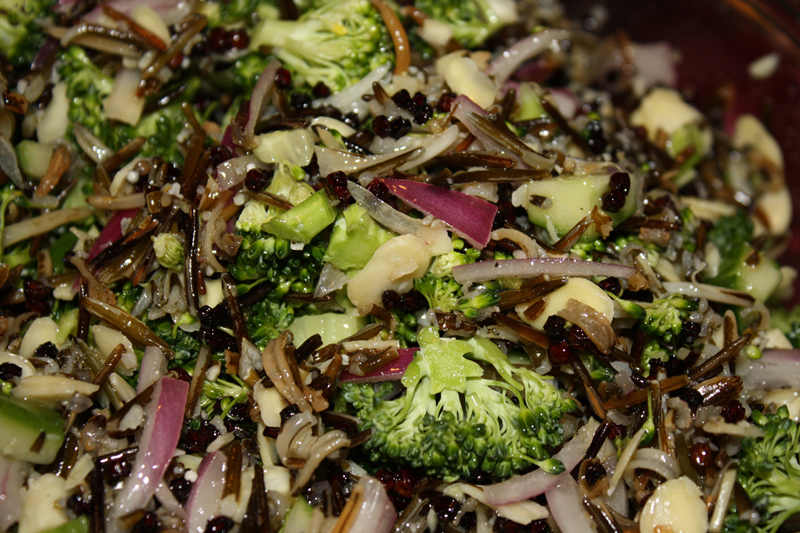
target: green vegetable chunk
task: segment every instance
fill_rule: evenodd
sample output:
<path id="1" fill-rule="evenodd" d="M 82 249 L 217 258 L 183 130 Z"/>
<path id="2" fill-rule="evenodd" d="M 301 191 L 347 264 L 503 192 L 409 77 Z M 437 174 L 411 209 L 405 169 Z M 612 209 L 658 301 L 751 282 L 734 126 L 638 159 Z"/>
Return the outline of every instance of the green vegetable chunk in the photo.
<path id="1" fill-rule="evenodd" d="M 326 260 L 336 267 L 342 270 L 359 269 L 364 267 L 379 247 L 395 235 L 394 233 L 381 227 L 359 204 L 353 204 L 343 211 L 335 221 L 326 254 Z"/>
<path id="2" fill-rule="evenodd" d="M 89 520 L 86 515 L 82 515 L 64 524 L 41 532 L 42 533 L 89 533 Z"/>
<path id="3" fill-rule="evenodd" d="M 300 204 L 284 213 L 272 218 L 263 226 L 264 230 L 282 239 L 309 244 L 314 237 L 329 225 L 333 223 L 336 217 L 336 210 L 331 206 L 324 189 L 317 192 Z"/>
<path id="4" fill-rule="evenodd" d="M 53 409 L 36 403 L 0 394 L 0 453 L 14 460 L 25 461 L 37 464 L 49 464 L 54 460 L 64 438 L 65 423 L 61 416 Z"/>

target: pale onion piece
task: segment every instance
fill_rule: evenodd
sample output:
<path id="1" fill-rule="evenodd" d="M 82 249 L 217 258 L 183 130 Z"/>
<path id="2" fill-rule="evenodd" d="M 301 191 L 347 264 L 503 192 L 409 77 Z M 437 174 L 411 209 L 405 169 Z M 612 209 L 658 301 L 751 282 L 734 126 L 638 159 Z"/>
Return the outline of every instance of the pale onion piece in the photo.
<path id="1" fill-rule="evenodd" d="M 15 365 L 21 369 L 21 373 L 20 378 L 24 378 L 36 374 L 35 368 L 28 359 L 16 354 L 8 352 L 0 352 L 0 364 L 9 363 Z"/>
<path id="2" fill-rule="evenodd" d="M 223 295 L 221 279 L 211 280 L 205 279 L 206 293 L 200 296 L 201 300 L 201 306 L 215 307 L 224 300 L 224 295 Z"/>
<path id="3" fill-rule="evenodd" d="M 320 175 L 326 176 L 331 173 L 337 171 L 342 171 L 348 174 L 352 174 L 368 167 L 382 163 L 415 151 L 423 150 L 419 148 L 411 148 L 403 151 L 369 156 L 360 156 L 351 152 L 316 146 L 314 150 L 317 156 Z"/>
<path id="4" fill-rule="evenodd" d="M 11 393 L 14 397 L 39 401 L 54 406 L 71 398 L 76 394 L 87 396 L 94 394 L 99 389 L 98 385 L 74 379 L 61 375 L 34 375 L 20 380 L 17 386 L 12 389 Z"/>
<path id="5" fill-rule="evenodd" d="M 756 438 L 764 436 L 764 431 L 743 419 L 735 424 L 728 423 L 720 416 L 715 416 L 703 424 L 702 429 L 708 433 L 720 435 L 731 435 L 741 437 L 749 437 Z"/>
<path id="6" fill-rule="evenodd" d="M 393 528 L 397 516 L 394 506 L 390 500 L 381 482 L 371 477 L 363 477 L 353 490 L 344 509 L 332 530 L 333 533 L 389 533 Z"/>
<path id="7" fill-rule="evenodd" d="M 495 484 L 483 486 L 486 503 L 493 506 L 505 505 L 529 499 L 542 494 L 557 484 L 563 476 L 568 475 L 571 470 L 577 466 L 583 458 L 600 424 L 591 418 L 588 423 L 579 430 L 577 435 L 568 442 L 552 457 L 565 465 L 565 472 L 559 475 L 552 475 L 541 469 L 522 475 L 516 475 L 508 480 Z"/>
<path id="8" fill-rule="evenodd" d="M 82 482 L 92 471 L 94 467 L 93 459 L 91 454 L 85 453 L 79 458 L 70 470 L 66 479 L 65 490 L 70 491 L 79 486 Z"/>
<path id="9" fill-rule="evenodd" d="M 660 485 L 649 498 L 641 512 L 640 521 L 640 533 L 656 533 L 660 531 L 671 531 L 685 533 L 705 533 L 709 530 L 708 515 L 702 493 L 695 483 L 685 476 L 668 481 Z"/>
<path id="10" fill-rule="evenodd" d="M 104 110 L 108 119 L 115 120 L 134 126 L 139 122 L 145 103 L 145 99 L 137 94 L 141 73 L 138 69 L 131 69 L 123 68 L 116 74 L 111 92 L 108 97 L 104 100 Z"/>
<path id="11" fill-rule="evenodd" d="M 218 513 L 223 493 L 226 470 L 226 460 L 224 452 L 215 451 L 205 456 L 197 472 L 197 480 L 193 485 L 188 499 L 186 503 L 187 519 L 186 527 L 188 533 L 204 533 L 209 519 L 217 515 Z"/>
<path id="12" fill-rule="evenodd" d="M 37 138 L 40 143 L 49 143 L 57 141 L 65 136 L 70 122 L 68 115 L 69 104 L 69 100 L 67 96 L 67 85 L 63 82 L 59 82 L 52 88 L 52 98 L 39 121 L 37 127 Z"/>
<path id="13" fill-rule="evenodd" d="M 566 89 L 556 88 L 550 89 L 550 94 L 545 97 L 553 102 L 560 113 L 567 119 L 572 119 L 581 105 L 580 101 L 577 98 L 572 92 Z"/>
<path id="14" fill-rule="evenodd" d="M 296 129 L 285 131 L 277 131 L 255 136 L 261 141 L 253 150 L 253 154 L 261 161 L 265 163 L 278 163 L 286 161 L 298 166 L 305 166 L 309 164 L 314 153 L 314 140 L 313 135 L 308 129 Z"/>
<path id="15" fill-rule="evenodd" d="M 146 4 L 141 4 L 136 6 L 130 11 L 129 15 L 131 19 L 160 39 L 168 46 L 171 39 L 170 33 L 166 25 L 160 16 L 153 8 Z"/>
<path id="16" fill-rule="evenodd" d="M 632 114 L 630 120 L 632 126 L 644 126 L 647 130 L 648 136 L 651 140 L 656 141 L 659 130 L 670 135 L 687 124 L 698 124 L 704 120 L 703 115 L 694 107 L 685 102 L 679 92 L 673 89 L 659 87 L 654 89 L 641 101 L 640 105 Z"/>
<path id="17" fill-rule="evenodd" d="M 465 95 L 478 105 L 485 109 L 494 103 L 497 93 L 497 87 L 488 74 L 481 70 L 475 61 L 461 50 L 446 55 L 436 60 L 436 68 L 438 73 L 442 74 L 447 84 L 454 93 Z"/>
<path id="18" fill-rule="evenodd" d="M 207 447 L 206 452 L 210 453 L 218 451 L 225 447 L 229 444 L 235 439 L 235 434 L 228 432 L 230 433 L 224 433 L 220 435 L 211 442 Z"/>
<path id="19" fill-rule="evenodd" d="M 682 203 L 687 205 L 700 220 L 716 221 L 723 217 L 734 215 L 738 209 L 734 205 L 720 201 L 704 199 L 688 196 L 680 196 L 679 199 Z"/>
<path id="20" fill-rule="evenodd" d="M 366 118 L 369 108 L 368 103 L 363 100 L 362 96 L 366 94 L 372 94 L 372 87 L 375 82 L 380 82 L 383 86 L 390 79 L 391 63 L 388 63 L 375 69 L 359 81 L 352 85 L 347 87 L 327 98 L 315 100 L 312 105 L 317 108 L 322 107 L 331 106 L 339 110 L 343 113 L 355 112 L 362 120 Z"/>
<path id="21" fill-rule="evenodd" d="M 413 280 L 422 277 L 427 270 L 432 256 L 425 241 L 413 235 L 400 235 L 389 240 L 380 247 L 362 270 L 355 275 L 348 283 L 347 290 L 348 297 L 355 307 L 360 308 L 375 304 L 380 305 L 382 301 L 382 295 L 387 290 L 393 290 L 402 294 L 409 291 L 413 286 Z"/>
<path id="22" fill-rule="evenodd" d="M 30 464 L 19 461 L 13 461 L 0 454 L 0 531 L 7 532 L 12 525 L 18 521 L 22 510 L 22 497 L 25 492 L 24 485 Z"/>
<path id="23" fill-rule="evenodd" d="M 747 307 L 753 305 L 753 299 L 746 293 L 739 291 L 701 283 L 683 282 L 665 282 L 662 287 L 669 293 L 676 293 L 697 298 L 705 298 L 709 300 L 726 304 Z"/>
<path id="24" fill-rule="evenodd" d="M 493 77 L 496 84 L 500 86 L 527 60 L 549 50 L 556 52 L 560 51 L 560 41 L 570 38 L 570 34 L 567 30 L 553 29 L 546 29 L 520 40 L 504 51 L 495 59 L 490 64 L 487 69 L 487 74 Z"/>
<path id="25" fill-rule="evenodd" d="M 752 149 L 757 151 L 780 169 L 784 170 L 784 163 L 783 154 L 779 144 L 776 140 L 769 132 L 761 121 L 752 114 L 743 114 L 737 118 L 735 126 L 735 132 L 733 138 L 733 145 L 738 150 Z"/>
<path id="26" fill-rule="evenodd" d="M 729 468 L 723 475 L 720 485 L 719 493 L 715 504 L 713 513 L 710 521 L 709 528 L 710 533 L 720 533 L 722 530 L 730 501 L 732 496 L 737 479 L 738 471 L 734 468 Z"/>
<path id="27" fill-rule="evenodd" d="M 58 527 L 68 522 L 68 518 L 64 511 L 64 507 L 60 502 L 69 496 L 69 492 L 65 489 L 66 480 L 49 472 L 39 477 L 33 475 L 28 479 L 28 488 L 23 497 L 22 509 L 18 524 L 18 533 L 37 533 Z"/>
<path id="28" fill-rule="evenodd" d="M 144 421 L 144 410 L 141 405 L 135 403 L 131 408 L 122 418 L 119 423 L 119 431 L 125 431 L 134 430 L 141 426 Z"/>
<path id="29" fill-rule="evenodd" d="M 182 505 L 177 499 L 174 494 L 162 480 L 158 485 L 155 493 L 155 497 L 165 510 L 182 519 L 185 520 L 186 514 L 184 507 Z"/>
<path id="30" fill-rule="evenodd" d="M 594 533 L 593 520 L 586 510 L 582 503 L 583 497 L 581 490 L 577 483 L 570 475 L 562 476 L 557 485 L 548 490 L 545 494 L 550 511 L 555 522 L 562 533 Z"/>
<path id="31" fill-rule="evenodd" d="M 410 170 L 426 163 L 435 157 L 443 153 L 455 145 L 459 140 L 459 129 L 457 125 L 452 125 L 444 130 L 431 136 L 419 137 L 418 145 L 424 148 L 404 163 L 399 166 L 399 170 L 404 171 Z"/>
<path id="32" fill-rule="evenodd" d="M 677 461 L 668 454 L 658 449 L 646 448 L 637 450 L 633 458 L 628 464 L 625 470 L 626 479 L 632 479 L 635 469 L 646 469 L 655 472 L 666 479 L 673 479 L 679 476 L 681 472 Z"/>
<path id="33" fill-rule="evenodd" d="M 499 199 L 498 192 L 498 184 L 495 183 L 479 182 L 468 183 L 458 186 L 457 189 L 466 194 L 489 201 L 490 202 L 497 203 Z"/>
<path id="34" fill-rule="evenodd" d="M 790 418 L 796 422 L 800 422 L 800 393 L 796 390 L 784 389 L 771 391 L 759 399 L 761 403 L 768 407 L 773 406 L 777 407 L 784 406 L 788 408 Z"/>
<path id="35" fill-rule="evenodd" d="M 91 210 L 87 208 L 71 208 L 52 211 L 6 226 L 3 231 L 3 238 L 2 242 L 3 246 L 9 246 L 40 234 L 46 233 L 65 224 L 82 220 L 91 215 Z"/>
<path id="36" fill-rule="evenodd" d="M 282 422 L 280 414 L 282 410 L 288 406 L 288 404 L 276 387 L 265 387 L 259 379 L 253 388 L 253 398 L 259 407 L 261 419 L 266 427 L 280 427 Z"/>
<path id="37" fill-rule="evenodd" d="M 121 376 L 115 372 L 110 375 L 108 379 L 109 384 L 113 387 L 122 402 L 126 403 L 132 400 L 136 395 L 135 389 Z"/>
<path id="38" fill-rule="evenodd" d="M 138 378 L 136 391 L 137 395 L 156 382 L 167 373 L 168 369 L 167 361 L 161 349 L 156 346 L 147 346 L 144 351 L 140 367 L 140 372 Z"/>
<path id="39" fill-rule="evenodd" d="M 125 350 L 117 366 L 125 373 L 130 373 L 138 368 L 139 363 L 130 340 L 123 334 L 119 331 L 99 324 L 92 326 L 92 330 L 98 350 L 107 359 L 117 346 L 118 344 L 122 344 Z"/>
<path id="40" fill-rule="evenodd" d="M 772 76 L 776 71 L 780 63 L 780 54 L 777 52 L 773 52 L 764 55 L 747 65 L 748 75 L 752 78 L 758 80 L 766 79 Z"/>
<path id="41" fill-rule="evenodd" d="M 646 432 L 645 428 L 642 428 L 635 433 L 624 449 L 618 460 L 617 466 L 613 475 L 609 483 L 609 487 L 607 491 L 608 496 L 612 495 L 623 476 L 625 470 L 638 449 L 639 445 L 644 437 Z"/>
<path id="42" fill-rule="evenodd" d="M 314 298 L 321 298 L 344 287 L 350 279 L 343 271 L 334 266 L 330 263 L 325 263 L 321 271 L 314 293 Z"/>
<path id="43" fill-rule="evenodd" d="M 220 164 L 216 168 L 216 178 L 221 190 L 227 190 L 242 182 L 245 178 L 248 171 L 254 168 L 266 169 L 267 165 L 251 154 L 232 158 Z"/>
<path id="44" fill-rule="evenodd" d="M 49 317 L 40 317 L 33 321 L 26 332 L 19 347 L 20 356 L 26 359 L 30 359 L 34 355 L 35 351 L 40 345 L 51 341 L 57 348 L 60 348 L 57 340 L 58 336 L 58 324 Z"/>
<path id="45" fill-rule="evenodd" d="M 275 491 L 287 497 L 291 497 L 291 490 L 292 474 L 289 469 L 282 466 L 266 466 L 264 469 L 264 473 L 265 485 L 269 491 Z"/>
<path id="46" fill-rule="evenodd" d="M 331 130 L 338 131 L 343 137 L 348 137 L 356 133 L 355 129 L 343 122 L 334 118 L 325 116 L 318 116 L 311 121 L 311 125 L 320 125 Z"/>
<path id="47" fill-rule="evenodd" d="M 547 508 L 533 501 L 528 500 L 524 500 L 516 503 L 496 506 L 488 506 L 496 511 L 498 515 L 521 525 L 527 525 L 536 520 L 546 519 L 549 515 Z M 445 488 L 442 492 L 446 495 L 451 497 L 463 503 L 467 495 L 482 503 L 488 505 L 485 500 L 484 493 L 482 488 L 468 483 L 453 483 Z"/>
<path id="48" fill-rule="evenodd" d="M 766 191 L 758 197 L 756 204 L 760 212 L 766 217 L 768 224 L 768 232 L 772 235 L 782 235 L 787 233 L 793 216 L 791 195 L 786 187 L 782 187 L 779 191 Z"/>
<path id="49" fill-rule="evenodd" d="M 539 329 L 543 329 L 545 323 L 549 317 L 558 313 L 567 306 L 569 300 L 574 299 L 594 309 L 610 322 L 614 319 L 614 301 L 601 289 L 594 283 L 584 278 L 569 278 L 566 284 L 552 292 L 544 298 L 545 306 L 542 312 L 536 319 L 531 321 L 525 317 L 524 312 L 530 305 L 526 303 L 516 306 L 517 314 L 526 322 Z"/>
<path id="50" fill-rule="evenodd" d="M 417 28 L 417 35 L 433 47 L 444 49 L 453 37 L 453 29 L 445 23 L 429 17 L 427 17 L 422 21 L 422 25 Z"/>

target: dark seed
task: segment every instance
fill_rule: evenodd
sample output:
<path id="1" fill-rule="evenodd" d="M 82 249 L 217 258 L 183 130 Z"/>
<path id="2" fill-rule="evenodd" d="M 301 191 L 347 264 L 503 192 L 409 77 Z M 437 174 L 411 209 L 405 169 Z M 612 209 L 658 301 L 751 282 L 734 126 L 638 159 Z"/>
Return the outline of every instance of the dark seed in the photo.
<path id="1" fill-rule="evenodd" d="M 621 283 L 618 278 L 613 277 L 609 277 L 599 282 L 599 287 L 605 291 L 611 292 L 613 294 L 618 296 L 622 291 Z"/>
<path id="2" fill-rule="evenodd" d="M 546 321 L 544 326 L 544 330 L 550 340 L 557 343 L 563 342 L 567 339 L 566 320 L 563 318 L 552 314 Z"/>
<path id="3" fill-rule="evenodd" d="M 276 85 L 279 89 L 286 90 L 291 86 L 292 82 L 292 75 L 290 71 L 285 68 L 279 68 L 275 75 L 275 81 Z"/>
<path id="4" fill-rule="evenodd" d="M 262 192 L 269 184 L 271 177 L 265 170 L 254 168 L 247 172 L 244 182 L 246 188 L 254 192 Z"/>
<path id="5" fill-rule="evenodd" d="M 734 424 L 744 419 L 746 414 L 746 410 L 738 400 L 733 400 L 721 411 L 721 415 L 727 423 Z"/>
<path id="6" fill-rule="evenodd" d="M 16 377 L 20 377 L 22 372 L 22 368 L 15 364 L 7 362 L 0 364 L 0 381 L 9 381 Z"/>
<path id="7" fill-rule="evenodd" d="M 331 91 L 321 80 L 312 88 L 312 93 L 315 98 L 326 98 L 331 95 Z"/>

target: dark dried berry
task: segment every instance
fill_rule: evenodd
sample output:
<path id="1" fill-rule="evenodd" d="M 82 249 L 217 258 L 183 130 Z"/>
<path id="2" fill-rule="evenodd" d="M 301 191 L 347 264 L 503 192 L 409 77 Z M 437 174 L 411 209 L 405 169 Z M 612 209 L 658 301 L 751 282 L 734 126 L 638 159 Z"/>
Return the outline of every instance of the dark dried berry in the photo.
<path id="1" fill-rule="evenodd" d="M 40 316 L 45 316 L 50 314 L 51 308 L 49 302 L 45 300 L 35 300 L 33 301 L 26 301 L 25 304 L 27 311 L 37 314 Z"/>
<path id="2" fill-rule="evenodd" d="M 548 355 L 552 364 L 558 366 L 570 363 L 573 358 L 573 351 L 569 343 L 565 340 L 560 342 L 551 344 L 548 349 Z"/>
<path id="3" fill-rule="evenodd" d="M 280 89 L 285 90 L 291 87 L 292 81 L 292 75 L 290 71 L 285 68 L 280 68 L 276 71 L 275 78 L 275 82 L 276 86 Z"/>
<path id="4" fill-rule="evenodd" d="M 609 186 L 611 190 L 616 190 L 627 196 L 630 190 L 631 182 L 629 174 L 621 172 L 617 172 L 612 175 L 609 182 Z"/>
<path id="5" fill-rule="evenodd" d="M 249 37 L 244 29 L 237 29 L 230 32 L 227 37 L 227 44 L 230 49 L 234 49 L 241 50 L 246 49 L 250 44 Z"/>
<path id="6" fill-rule="evenodd" d="M 682 345 L 690 345 L 695 343 L 701 331 L 701 324 L 687 320 L 682 323 L 679 339 L 679 343 Z"/>
<path id="7" fill-rule="evenodd" d="M 621 191 L 611 190 L 602 197 L 602 209 L 610 213 L 617 213 L 622 210 L 626 201 L 626 196 Z"/>
<path id="8" fill-rule="evenodd" d="M 178 501 L 183 504 L 187 501 L 191 491 L 193 483 L 184 477 L 178 477 L 169 482 L 169 487 L 172 492 Z"/>
<path id="9" fill-rule="evenodd" d="M 102 473 L 105 480 L 111 484 L 115 483 L 129 475 L 132 469 L 132 465 L 125 453 L 117 453 L 103 458 L 100 461 Z"/>
<path id="10" fill-rule="evenodd" d="M 224 52 L 228 46 L 228 36 L 226 30 L 221 27 L 215 27 L 206 36 L 206 40 L 208 43 L 210 51 L 215 53 Z"/>
<path id="11" fill-rule="evenodd" d="M 437 103 L 437 110 L 444 112 L 450 112 L 452 104 L 456 97 L 456 94 L 451 92 L 446 92 L 441 95 Z"/>
<path id="12" fill-rule="evenodd" d="M 411 131 L 412 127 L 410 122 L 403 118 L 399 117 L 390 121 L 389 126 L 389 135 L 394 139 L 398 139 L 406 135 Z"/>
<path id="13" fill-rule="evenodd" d="M 382 296 L 382 302 L 384 307 L 388 310 L 398 309 L 402 308 L 403 302 L 402 296 L 395 291 L 391 290 L 385 290 Z"/>
<path id="14" fill-rule="evenodd" d="M 413 312 L 427 307 L 427 302 L 424 296 L 416 290 L 413 289 L 402 296 L 401 309 L 406 312 Z"/>
<path id="15" fill-rule="evenodd" d="M 228 311 L 226 302 L 223 302 L 212 308 L 206 305 L 201 307 L 198 311 L 198 318 L 202 325 L 209 327 L 217 327 L 221 326 L 228 327 L 232 327 L 232 320 Z"/>
<path id="16" fill-rule="evenodd" d="M 219 430 L 208 421 L 201 418 L 195 418 L 190 421 L 190 426 L 183 435 L 179 446 L 188 453 L 205 453 L 208 446 L 212 442 L 220 435 Z"/>
<path id="17" fill-rule="evenodd" d="M 739 421 L 744 420 L 746 414 L 746 410 L 738 400 L 732 400 L 727 406 L 723 408 L 720 414 L 727 423 L 732 424 L 738 423 Z"/>
<path id="18" fill-rule="evenodd" d="M 170 60 L 167 65 L 170 69 L 174 71 L 180 68 L 183 62 L 184 54 L 179 53 L 174 56 Z"/>
<path id="19" fill-rule="evenodd" d="M 418 124 L 424 124 L 430 120 L 433 116 L 433 108 L 430 104 L 426 104 L 418 108 L 414 114 L 414 121 Z"/>
<path id="20" fill-rule="evenodd" d="M 571 326 L 568 331 L 568 340 L 571 346 L 578 349 L 587 349 L 591 347 L 592 343 L 587 334 L 578 326 Z"/>
<path id="21" fill-rule="evenodd" d="M 286 423 L 290 419 L 296 414 L 300 413 L 298 406 L 293 404 L 281 410 L 280 415 L 282 424 Z"/>
<path id="22" fill-rule="evenodd" d="M 567 339 L 566 320 L 563 318 L 552 314 L 546 321 L 544 326 L 544 330 L 550 340 L 557 343 L 565 341 Z"/>
<path id="23" fill-rule="evenodd" d="M 621 283 L 618 278 L 614 277 L 610 277 L 603 280 L 598 283 L 599 287 L 605 291 L 611 292 L 613 294 L 618 296 L 622 291 Z"/>
<path id="24" fill-rule="evenodd" d="M 627 289 L 623 292 L 621 299 L 636 301 L 634 302 L 640 302 L 653 303 L 653 296 L 652 292 L 648 290 L 634 291 Z"/>
<path id="25" fill-rule="evenodd" d="M 606 470 L 600 462 L 594 461 L 590 461 L 587 465 L 585 469 L 586 483 L 589 488 L 593 487 L 597 482 L 606 477 Z"/>
<path id="26" fill-rule="evenodd" d="M 22 372 L 22 368 L 17 365 L 12 363 L 7 362 L 0 364 L 0 381 L 9 381 L 16 377 L 20 377 Z"/>
<path id="27" fill-rule="evenodd" d="M 218 145 L 214 146 L 210 149 L 210 161 L 215 167 L 229 160 L 235 156 L 230 149 L 225 146 Z"/>
<path id="28" fill-rule="evenodd" d="M 605 149 L 607 145 L 607 141 L 605 139 L 601 123 L 597 120 L 592 120 L 587 123 L 585 130 L 584 137 L 592 153 L 596 155 L 601 154 Z"/>
<path id="29" fill-rule="evenodd" d="M 495 216 L 492 227 L 493 230 L 500 229 L 506 225 L 514 222 L 516 217 L 515 208 L 511 202 L 505 199 L 500 199 L 497 203 L 498 210 Z"/>
<path id="30" fill-rule="evenodd" d="M 414 493 L 419 479 L 408 469 L 401 469 L 397 474 L 394 488 L 394 492 L 406 498 L 410 498 Z"/>
<path id="31" fill-rule="evenodd" d="M 658 197 L 653 200 L 654 205 L 659 208 L 659 212 L 665 209 L 669 209 L 677 212 L 677 209 L 671 196 L 667 195 L 663 195 Z"/>
<path id="32" fill-rule="evenodd" d="M 233 520 L 225 516 L 220 516 L 210 519 L 208 522 L 204 533 L 227 533 L 233 528 L 234 524 Z"/>
<path id="33" fill-rule="evenodd" d="M 237 351 L 237 342 L 235 338 L 221 329 L 217 329 L 214 327 L 208 327 L 204 325 L 201 325 L 200 333 L 201 337 L 212 349 L 212 350 L 220 352 L 226 350 Z"/>
<path id="34" fill-rule="evenodd" d="M 326 178 L 326 185 L 331 194 L 339 200 L 341 209 L 347 207 L 352 201 L 352 197 L 347 186 L 347 178 L 344 172 L 340 171 L 330 173 Z"/>
<path id="35" fill-rule="evenodd" d="M 143 517 L 135 524 L 131 530 L 131 533 L 158 533 L 160 530 L 160 524 L 157 516 L 155 512 L 149 511 L 144 513 Z"/>
<path id="36" fill-rule="evenodd" d="M 75 493 L 67 499 L 66 505 L 69 510 L 76 515 L 89 515 L 92 511 L 91 494 L 85 494 Z"/>
<path id="37" fill-rule="evenodd" d="M 296 92 L 291 95 L 290 102 L 291 106 L 296 109 L 301 110 L 310 109 L 312 104 L 312 100 L 311 96 L 306 93 Z"/>
<path id="38" fill-rule="evenodd" d="M 321 80 L 312 88 L 312 93 L 315 98 L 328 98 L 331 94 L 331 90 Z"/>
<path id="39" fill-rule="evenodd" d="M 247 172 L 244 182 L 245 187 L 249 190 L 255 192 L 261 192 L 270 184 L 271 177 L 265 170 L 254 168 Z"/>
<path id="40" fill-rule="evenodd" d="M 360 122 L 359 118 L 357 114 L 353 112 L 345 114 L 342 118 L 342 121 L 349 126 L 357 130 L 358 130 L 360 126 Z"/>
<path id="41" fill-rule="evenodd" d="M 442 494 L 435 501 L 433 506 L 437 516 L 441 522 L 450 522 L 458 516 L 462 505 L 456 500 L 446 495 Z"/>
<path id="42" fill-rule="evenodd" d="M 427 96 L 419 91 L 415 93 L 407 107 L 410 112 L 415 113 L 421 108 L 427 104 Z"/>
<path id="43" fill-rule="evenodd" d="M 381 469 L 376 472 L 375 477 L 384 487 L 387 492 L 388 493 L 392 492 L 394 488 L 396 477 L 393 473 L 385 469 Z"/>
<path id="44" fill-rule="evenodd" d="M 25 299 L 30 301 L 47 299 L 50 292 L 44 284 L 36 280 L 25 280 L 23 284 L 23 290 Z"/>
<path id="45" fill-rule="evenodd" d="M 626 427 L 618 424 L 610 423 L 609 425 L 609 429 L 607 437 L 608 440 L 613 440 L 620 437 L 624 437 L 626 434 Z"/>
<path id="46" fill-rule="evenodd" d="M 55 359 L 58 355 L 58 349 L 53 343 L 48 341 L 48 342 L 42 344 L 37 347 L 34 353 L 34 357 Z"/>
<path id="47" fill-rule="evenodd" d="M 697 442 L 690 449 L 689 454 L 692 465 L 697 469 L 702 471 L 709 467 L 713 464 L 713 452 L 709 444 L 705 442 Z"/>
<path id="48" fill-rule="evenodd" d="M 690 387 L 686 387 L 677 390 L 672 394 L 686 402 L 690 409 L 695 410 L 700 407 L 703 403 L 703 396 L 695 389 Z"/>
<path id="49" fill-rule="evenodd" d="M 379 199 L 387 203 L 392 203 L 392 197 L 388 189 L 382 180 L 377 179 L 373 179 L 366 187 L 367 190 L 374 195 Z"/>
<path id="50" fill-rule="evenodd" d="M 407 109 L 411 102 L 411 97 L 409 93 L 406 89 L 401 89 L 395 93 L 392 97 L 393 102 L 400 108 Z"/>
<path id="51" fill-rule="evenodd" d="M 668 377 L 673 377 L 687 374 L 687 369 L 685 363 L 676 357 L 672 356 L 664 364 L 664 368 L 666 372 Z"/>
<path id="52" fill-rule="evenodd" d="M 377 135 L 382 138 L 386 138 L 390 136 L 391 132 L 391 127 L 389 119 L 384 115 L 378 115 L 373 119 L 372 126 L 373 132 Z"/>

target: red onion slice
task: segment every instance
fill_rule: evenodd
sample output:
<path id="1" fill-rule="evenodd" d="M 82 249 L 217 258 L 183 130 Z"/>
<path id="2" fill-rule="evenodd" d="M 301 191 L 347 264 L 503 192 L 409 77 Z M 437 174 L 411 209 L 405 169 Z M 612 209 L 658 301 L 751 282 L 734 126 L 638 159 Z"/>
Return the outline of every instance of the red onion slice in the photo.
<path id="1" fill-rule="evenodd" d="M 780 388 L 800 389 L 800 350 L 796 349 L 764 350 L 761 359 L 751 360 L 741 355 L 737 363 L 736 373 L 742 377 L 745 391 L 749 391 L 782 389 Z"/>
<path id="2" fill-rule="evenodd" d="M 89 253 L 88 261 L 91 261 L 106 248 L 115 242 L 122 238 L 123 234 L 121 226 L 122 221 L 127 218 L 131 219 L 139 212 L 139 208 L 117 211 L 111 216 L 108 222 L 95 240 Z"/>
<path id="3" fill-rule="evenodd" d="M 504 51 L 490 63 L 486 71 L 492 77 L 498 85 L 502 85 L 524 62 L 546 51 L 552 47 L 557 47 L 560 41 L 569 38 L 570 34 L 567 30 L 553 29 L 546 29 L 523 39 L 519 41 Z"/>
<path id="4" fill-rule="evenodd" d="M 453 268 L 453 274 L 456 281 L 462 284 L 469 282 L 479 282 L 504 278 L 531 278 L 541 275 L 576 277 L 583 277 L 587 278 L 596 276 L 629 278 L 639 271 L 636 268 L 618 264 L 557 258 L 534 258 L 524 259 L 482 261 Z"/>
<path id="5" fill-rule="evenodd" d="M 139 443 L 139 448 L 130 474 L 116 498 L 111 515 L 112 519 L 126 516 L 133 512 L 144 508 L 153 496 L 175 451 L 180 435 L 189 385 L 184 381 L 163 377 L 154 386 L 151 400 L 147 408 L 147 417 Z"/>
<path id="6" fill-rule="evenodd" d="M 139 394 L 147 388 L 156 382 L 167 373 L 168 369 L 167 362 L 162 350 L 156 346 L 147 346 L 144 351 L 140 366 L 140 371 L 137 384 L 136 393 Z"/>
<path id="7" fill-rule="evenodd" d="M 582 502 L 583 497 L 580 488 L 575 480 L 569 475 L 563 475 L 557 485 L 545 492 L 549 510 L 552 516 L 562 533 L 595 533 L 592 521 L 583 507 Z"/>
<path id="8" fill-rule="evenodd" d="M 26 476 L 24 463 L 12 461 L 0 454 L 0 531 L 7 531 L 18 519 L 21 513 L 22 507 L 22 491 Z"/>
<path id="9" fill-rule="evenodd" d="M 411 180 L 386 179 L 382 182 L 397 197 L 426 214 L 431 215 L 450 225 L 453 230 L 479 249 L 484 248 L 490 240 L 494 219 L 498 209 L 496 205 L 484 200 L 469 195 L 465 193 Z"/>
<path id="10" fill-rule="evenodd" d="M 567 476 L 583 458 L 590 445 L 599 424 L 593 419 L 579 430 L 578 434 L 563 447 L 553 458 L 562 462 L 565 467 L 565 472 L 559 475 L 552 475 L 541 469 L 522 475 L 517 475 L 505 481 L 483 487 L 486 503 L 494 507 L 513 503 L 532 498 L 546 492 L 558 484 L 563 476 Z"/>
<path id="11" fill-rule="evenodd" d="M 197 479 L 193 486 L 186 504 L 187 516 L 187 533 L 204 533 L 209 519 L 219 514 L 224 485 L 226 470 L 226 458 L 224 452 L 216 451 L 211 454 L 205 456 L 197 471 Z"/>
<path id="12" fill-rule="evenodd" d="M 346 370 L 342 371 L 339 380 L 342 382 L 347 382 L 356 384 L 381 382 L 385 381 L 400 380 L 419 348 L 405 348 L 398 350 L 398 358 L 384 366 L 374 371 L 363 376 L 358 376 L 353 374 Z"/>

